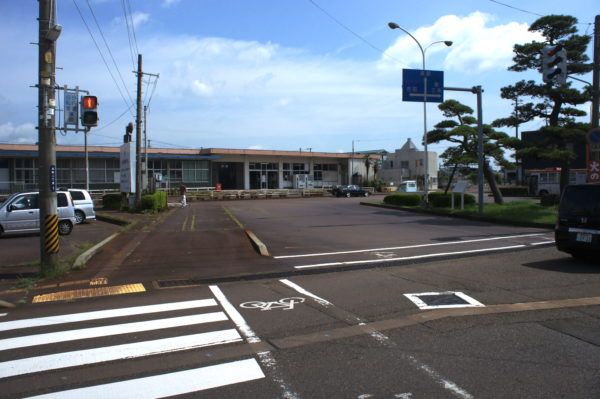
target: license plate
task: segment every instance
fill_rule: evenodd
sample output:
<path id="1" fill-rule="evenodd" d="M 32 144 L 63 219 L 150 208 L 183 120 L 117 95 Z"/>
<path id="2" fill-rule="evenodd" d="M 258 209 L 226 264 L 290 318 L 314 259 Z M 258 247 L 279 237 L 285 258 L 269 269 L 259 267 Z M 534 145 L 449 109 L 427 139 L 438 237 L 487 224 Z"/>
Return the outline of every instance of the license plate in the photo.
<path id="1" fill-rule="evenodd" d="M 590 233 L 577 233 L 576 236 L 576 240 L 577 242 L 590 243 L 592 242 L 592 234 Z"/>

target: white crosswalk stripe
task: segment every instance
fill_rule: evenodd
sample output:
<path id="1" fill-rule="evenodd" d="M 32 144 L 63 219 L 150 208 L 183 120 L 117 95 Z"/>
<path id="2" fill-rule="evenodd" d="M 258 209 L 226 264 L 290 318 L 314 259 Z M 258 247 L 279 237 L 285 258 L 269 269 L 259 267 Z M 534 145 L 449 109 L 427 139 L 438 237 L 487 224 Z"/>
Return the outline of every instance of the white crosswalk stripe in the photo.
<path id="1" fill-rule="evenodd" d="M 225 312 L 220 311 L 220 306 L 213 298 L 207 299 L 112 309 L 0 322 L 0 331 L 6 338 L 0 339 L 0 355 L 7 359 L 0 364 L 0 384 L 4 378 L 33 378 L 38 373 L 51 372 L 63 369 L 152 356 L 159 356 L 169 353 L 195 350 L 208 347 L 242 342 L 243 338 Z M 265 378 L 258 362 L 253 357 L 241 360 L 121 381 L 101 385 L 85 386 L 86 380 L 76 384 L 84 387 L 35 396 L 42 398 L 80 398 L 109 397 L 113 398 L 127 397 L 146 398 L 178 395 L 248 381 Z M 77 340 L 76 346 L 83 349 L 52 353 L 55 344 Z M 114 336 L 123 344 L 108 346 L 94 345 L 97 339 L 111 340 Z M 165 312 L 184 311 L 193 314 L 170 317 Z M 145 333 L 154 338 L 140 341 L 132 334 Z M 78 328 L 78 323 L 85 323 L 106 324 L 87 328 Z M 151 320 L 127 322 L 126 317 L 147 318 Z M 41 327 L 52 332 L 38 333 Z M 182 327 L 183 334 L 172 336 L 179 332 L 178 327 Z M 18 352 L 26 349 L 26 358 Z M 223 328 L 226 322 L 230 322 L 230 328 Z M 206 313 L 196 313 L 200 308 Z M 31 334 L 28 329 L 35 329 Z M 195 328 L 197 332 L 190 334 Z M 22 388 L 26 393 L 26 385 Z"/>

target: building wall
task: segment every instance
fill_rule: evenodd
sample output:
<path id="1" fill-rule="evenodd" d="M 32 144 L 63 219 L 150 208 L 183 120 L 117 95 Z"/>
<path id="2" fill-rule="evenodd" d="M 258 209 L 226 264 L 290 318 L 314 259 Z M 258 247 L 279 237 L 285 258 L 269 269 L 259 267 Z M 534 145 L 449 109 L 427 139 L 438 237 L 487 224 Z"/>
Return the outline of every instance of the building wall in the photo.
<path id="1" fill-rule="evenodd" d="M 387 159 L 383 163 L 382 167 L 378 173 L 378 177 L 390 184 L 397 186 L 402 182 L 408 180 L 417 180 L 419 189 L 424 189 L 423 181 L 425 172 L 424 160 L 425 162 L 425 152 L 410 146 L 405 145 L 402 149 L 398 149 L 393 153 L 388 155 Z M 428 151 L 428 164 L 430 183 L 429 190 L 436 190 L 438 187 L 438 164 L 437 153 Z"/>

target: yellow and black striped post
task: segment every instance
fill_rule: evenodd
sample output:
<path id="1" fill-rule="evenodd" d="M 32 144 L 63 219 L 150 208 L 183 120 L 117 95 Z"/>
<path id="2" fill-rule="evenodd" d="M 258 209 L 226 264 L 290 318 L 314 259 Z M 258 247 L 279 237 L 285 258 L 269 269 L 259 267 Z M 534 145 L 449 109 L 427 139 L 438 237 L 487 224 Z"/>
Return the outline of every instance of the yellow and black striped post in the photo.
<path id="1" fill-rule="evenodd" d="M 47 215 L 45 219 L 45 225 L 44 246 L 46 253 L 59 253 L 59 245 L 58 222 L 58 215 Z"/>

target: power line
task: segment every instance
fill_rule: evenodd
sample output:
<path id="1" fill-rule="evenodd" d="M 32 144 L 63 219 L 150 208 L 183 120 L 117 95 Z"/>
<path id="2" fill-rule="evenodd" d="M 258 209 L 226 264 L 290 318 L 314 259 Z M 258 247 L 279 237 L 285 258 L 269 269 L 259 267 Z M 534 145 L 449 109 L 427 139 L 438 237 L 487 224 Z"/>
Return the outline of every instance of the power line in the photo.
<path id="1" fill-rule="evenodd" d="M 130 111 L 134 104 L 132 104 L 121 114 L 116 118 L 110 122 L 97 129 L 94 129 L 93 131 L 94 133 L 103 130 L 114 123 L 120 119 L 129 111 Z"/>
<path id="2" fill-rule="evenodd" d="M 136 53 L 139 54 L 139 50 L 137 42 L 137 40 L 135 32 L 135 27 L 133 19 L 133 13 L 132 13 L 130 0 L 126 0 L 131 25 L 131 29 L 134 43 L 135 45 Z"/>
<path id="3" fill-rule="evenodd" d="M 92 33 L 81 11 L 76 2 L 76 0 L 72 0 L 84 24 L 102 59 L 111 77 L 121 96 L 127 106 L 129 105 L 125 97 L 122 92 L 120 87 L 115 78 L 109 66 Z"/>
<path id="4" fill-rule="evenodd" d="M 540 14 L 526 10 L 512 6 L 508 4 L 495 0 L 489 0 L 492 2 L 509 8 L 536 16 L 543 17 L 547 15 Z M 589 26 L 593 24 L 591 23 L 586 23 L 578 22 L 578 24 L 583 25 L 587 25 Z"/>
<path id="5" fill-rule="evenodd" d="M 92 15 L 98 29 L 106 47 L 113 62 L 114 67 L 115 67 L 120 78 L 124 88 L 132 105 L 134 102 L 129 91 L 121 73 L 115 60 L 111 50 L 104 35 L 92 8 L 89 0 L 86 0 L 89 9 Z M 132 115 L 133 117 L 133 112 Z"/>
<path id="6" fill-rule="evenodd" d="M 337 24 L 346 30 L 373 49 L 385 56 L 396 61 L 405 66 L 406 64 L 386 53 L 385 51 L 374 45 L 363 37 L 355 32 L 319 5 L 313 0 L 306 0 L 309 2 Z"/>
<path id="7" fill-rule="evenodd" d="M 129 45 L 130 52 L 133 70 L 135 70 L 135 57 L 133 49 L 132 37 L 131 32 L 131 28 L 129 23 L 129 19 L 127 13 L 127 8 L 125 4 L 125 0 L 122 0 L 121 2 L 124 14 L 125 22 L 127 29 Z"/>

